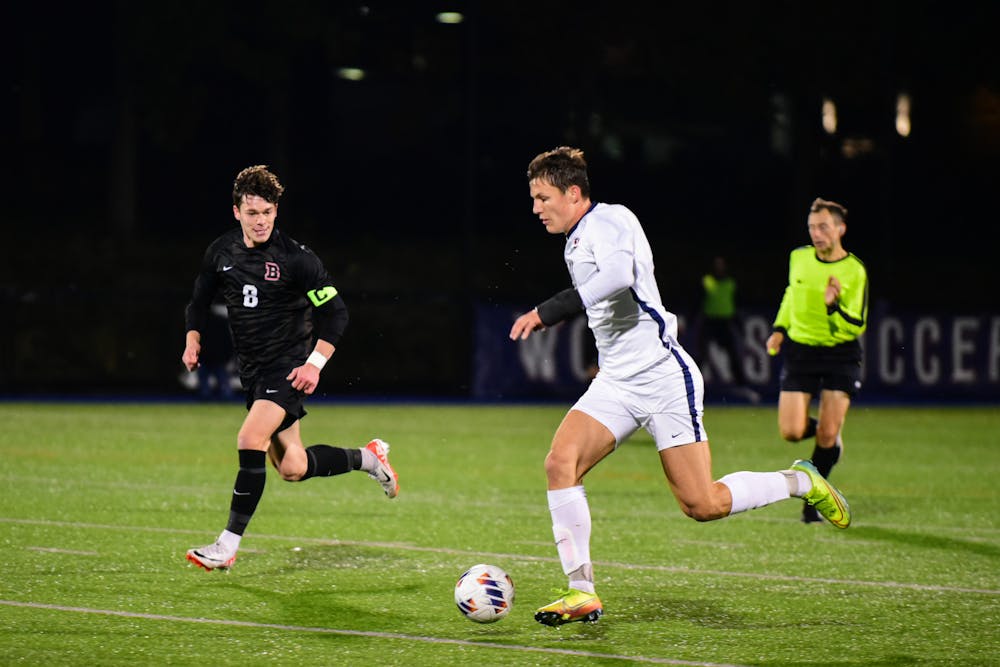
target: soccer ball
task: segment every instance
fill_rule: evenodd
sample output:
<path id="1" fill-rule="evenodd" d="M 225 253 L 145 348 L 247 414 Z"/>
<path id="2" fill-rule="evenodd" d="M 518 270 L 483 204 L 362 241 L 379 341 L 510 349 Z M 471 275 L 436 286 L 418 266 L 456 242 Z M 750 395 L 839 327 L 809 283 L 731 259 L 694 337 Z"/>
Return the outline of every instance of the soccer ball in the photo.
<path id="1" fill-rule="evenodd" d="M 509 613 L 515 598 L 514 585 L 509 575 L 502 569 L 496 566 L 485 564 L 478 564 L 473 566 L 460 576 L 455 587 L 455 602 L 460 612 L 468 619 L 480 623 L 490 623 L 500 620 Z"/>

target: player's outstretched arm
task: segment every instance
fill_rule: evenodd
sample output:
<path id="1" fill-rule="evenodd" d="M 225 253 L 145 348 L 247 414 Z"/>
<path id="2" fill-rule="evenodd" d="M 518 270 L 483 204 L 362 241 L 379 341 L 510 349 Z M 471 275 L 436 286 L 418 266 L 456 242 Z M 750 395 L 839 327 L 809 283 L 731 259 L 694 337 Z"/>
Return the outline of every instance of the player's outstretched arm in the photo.
<path id="1" fill-rule="evenodd" d="M 770 335 L 765 344 L 767 352 L 771 356 L 775 356 L 779 353 L 785 337 L 783 332 L 779 331 L 775 331 Z"/>
<path id="2" fill-rule="evenodd" d="M 193 330 L 189 330 L 186 335 L 186 342 L 185 349 L 182 355 L 182 361 L 189 372 L 199 367 L 199 359 L 201 347 L 200 340 L 201 336 L 199 331 Z"/>
<path id="3" fill-rule="evenodd" d="M 510 338 L 514 340 L 527 338 L 532 331 L 555 325 L 584 310 L 583 302 L 579 293 L 575 288 L 568 288 L 558 293 L 540 304 L 534 309 L 520 316 L 515 322 L 510 331 Z"/>
<path id="4" fill-rule="evenodd" d="M 510 331 L 509 336 L 511 340 L 526 339 L 533 331 L 543 329 L 544 326 L 536 308 L 522 315 L 516 319 Z"/>
<path id="5" fill-rule="evenodd" d="M 335 350 L 334 345 L 322 339 L 318 339 L 314 350 L 303 364 L 293 369 L 286 378 L 291 381 L 292 387 L 309 395 L 313 393 L 317 387 L 322 369 Z"/>

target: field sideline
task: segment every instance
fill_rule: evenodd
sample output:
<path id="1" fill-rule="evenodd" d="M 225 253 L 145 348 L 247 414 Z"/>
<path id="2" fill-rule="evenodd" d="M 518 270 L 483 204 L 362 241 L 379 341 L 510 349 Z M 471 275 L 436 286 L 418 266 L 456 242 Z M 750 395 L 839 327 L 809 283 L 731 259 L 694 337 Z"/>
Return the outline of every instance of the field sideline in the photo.
<path id="1" fill-rule="evenodd" d="M 185 549 L 210 542 L 225 524 L 236 463 L 235 436 L 244 412 L 239 404 L 0 403 L 0 474 L 3 484 L 0 530 L 8 561 L 0 588 L 0 664 L 111 665 L 159 664 L 602 665 L 879 665 L 1000 664 L 1000 531 L 996 477 L 1000 465 L 1000 410 L 994 407 L 870 407 L 858 403 L 848 417 L 845 454 L 833 477 L 852 504 L 856 523 L 846 530 L 800 524 L 797 500 L 704 525 L 684 517 L 668 491 L 650 438 L 641 432 L 593 471 L 586 482 L 593 516 L 595 572 L 606 614 L 599 624 L 546 628 L 534 622 L 531 613 L 565 583 L 552 542 L 541 463 L 564 406 L 358 405 L 311 404 L 302 428 L 306 441 L 358 447 L 375 435 L 389 441 L 402 486 L 399 499 L 386 500 L 377 484 L 359 473 L 289 485 L 270 470 L 265 494 L 231 573 L 205 573 L 184 563 Z M 774 407 L 708 407 L 706 418 L 717 477 L 733 470 L 776 470 L 811 452 L 811 444 L 790 445 L 777 439 Z M 512 615 L 494 625 L 479 626 L 461 618 L 451 599 L 456 576 L 475 562 L 493 562 L 510 572 L 518 591 Z"/>

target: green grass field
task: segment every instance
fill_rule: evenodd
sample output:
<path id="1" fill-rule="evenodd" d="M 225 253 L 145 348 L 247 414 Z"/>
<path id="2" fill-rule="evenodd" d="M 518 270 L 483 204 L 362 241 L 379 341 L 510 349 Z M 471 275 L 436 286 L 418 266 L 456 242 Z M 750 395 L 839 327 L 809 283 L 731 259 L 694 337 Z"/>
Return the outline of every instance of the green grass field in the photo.
<path id="1" fill-rule="evenodd" d="M 594 526 L 593 558 L 606 615 L 597 625 L 540 626 L 531 616 L 565 581 L 553 546 L 541 463 L 563 408 L 312 404 L 303 428 L 306 441 L 356 446 L 377 435 L 389 441 L 402 492 L 391 502 L 364 473 L 285 484 L 270 470 L 265 495 L 231 572 L 205 572 L 186 565 L 184 551 L 211 542 L 225 525 L 236 466 L 235 435 L 243 415 L 242 405 L 141 405 L 0 403 L 1 534 L 6 564 L 0 584 L 0 664 L 101 665 L 620 665 L 640 663 L 683 665 L 879 665 L 1000 664 L 1000 537 L 997 480 L 1000 458 L 1000 410 L 993 408 L 854 408 L 848 418 L 845 455 L 833 476 L 852 504 L 855 522 L 848 530 L 799 523 L 800 503 L 794 500 L 720 521 L 700 525 L 682 515 L 665 484 L 652 441 L 640 432 L 586 479 Z M 707 420 L 716 477 L 738 469 L 775 470 L 811 453 L 811 444 L 791 445 L 778 440 L 774 408 L 708 407 Z M 477 562 L 493 562 L 510 572 L 518 591 L 511 615 L 493 625 L 478 625 L 461 618 L 452 601 L 454 581 L 465 568 Z"/>

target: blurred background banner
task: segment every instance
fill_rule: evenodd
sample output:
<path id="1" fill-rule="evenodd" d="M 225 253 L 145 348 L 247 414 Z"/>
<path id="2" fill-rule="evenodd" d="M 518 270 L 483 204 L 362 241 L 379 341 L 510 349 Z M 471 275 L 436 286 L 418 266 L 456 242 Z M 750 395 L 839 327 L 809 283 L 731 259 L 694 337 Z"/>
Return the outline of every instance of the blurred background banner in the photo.
<path id="1" fill-rule="evenodd" d="M 714 256 L 726 256 L 740 306 L 771 317 L 786 280 L 788 252 L 808 242 L 805 213 L 816 196 L 842 201 L 850 210 L 844 246 L 866 262 L 874 320 L 901 314 L 878 339 L 868 334 L 869 380 L 906 396 L 965 396 L 1000 400 L 990 375 L 991 317 L 1000 314 L 995 264 L 996 191 L 1000 178 L 1000 3 L 912 1 L 813 3 L 517 3 L 471 0 L 446 7 L 432 0 L 281 4 L 225 1 L 208 3 L 63 3 L 56 12 L 42 2 L 6 6 L 0 113 L 5 249 L 0 286 L 0 395 L 189 395 L 192 384 L 180 376 L 185 306 L 206 245 L 233 226 L 231 188 L 236 172 L 251 164 L 269 164 L 286 187 L 276 225 L 321 256 L 351 312 L 351 324 L 320 386 L 327 395 L 465 398 L 508 393 L 509 386 L 552 386 L 545 363 L 535 362 L 525 380 L 497 384 L 496 359 L 512 370 L 518 357 L 483 355 L 483 308 L 540 301 L 568 284 L 560 239 L 547 236 L 532 212 L 525 175 L 528 162 L 540 152 L 567 143 L 586 151 L 595 200 L 628 205 L 641 220 L 653 249 L 663 301 L 677 314 L 694 314 L 701 297 L 701 278 Z M 577 382 L 584 362 L 563 357 L 557 377 Z"/>
<path id="2" fill-rule="evenodd" d="M 526 340 L 513 341 L 507 336 L 516 317 L 531 308 L 512 308 L 480 305 L 476 310 L 475 356 L 473 365 L 473 397 L 482 400 L 549 398 L 575 400 L 589 382 L 596 367 L 596 353 L 593 349 L 593 340 L 584 315 L 580 315 L 557 326 L 534 333 Z"/>
<path id="3" fill-rule="evenodd" d="M 872 316 L 864 339 L 864 382 L 859 401 L 977 402 L 995 400 L 1000 394 L 1000 315 L 955 315 L 943 313 L 893 313 L 883 311 Z M 597 370 L 592 341 L 583 315 L 516 343 L 506 336 L 514 319 L 528 308 L 477 307 L 473 395 L 481 400 L 577 399 Z M 772 313 L 753 309 L 746 311 L 737 326 L 744 374 L 749 387 L 768 400 L 776 400 L 782 359 L 768 357 L 764 343 L 771 330 Z M 706 383 L 706 397 L 711 400 L 744 403 L 749 401 L 733 384 L 732 361 L 712 344 L 700 364 Z M 682 344 L 692 343 L 692 332 L 682 330 Z M 691 318 L 681 318 L 682 324 Z"/>

